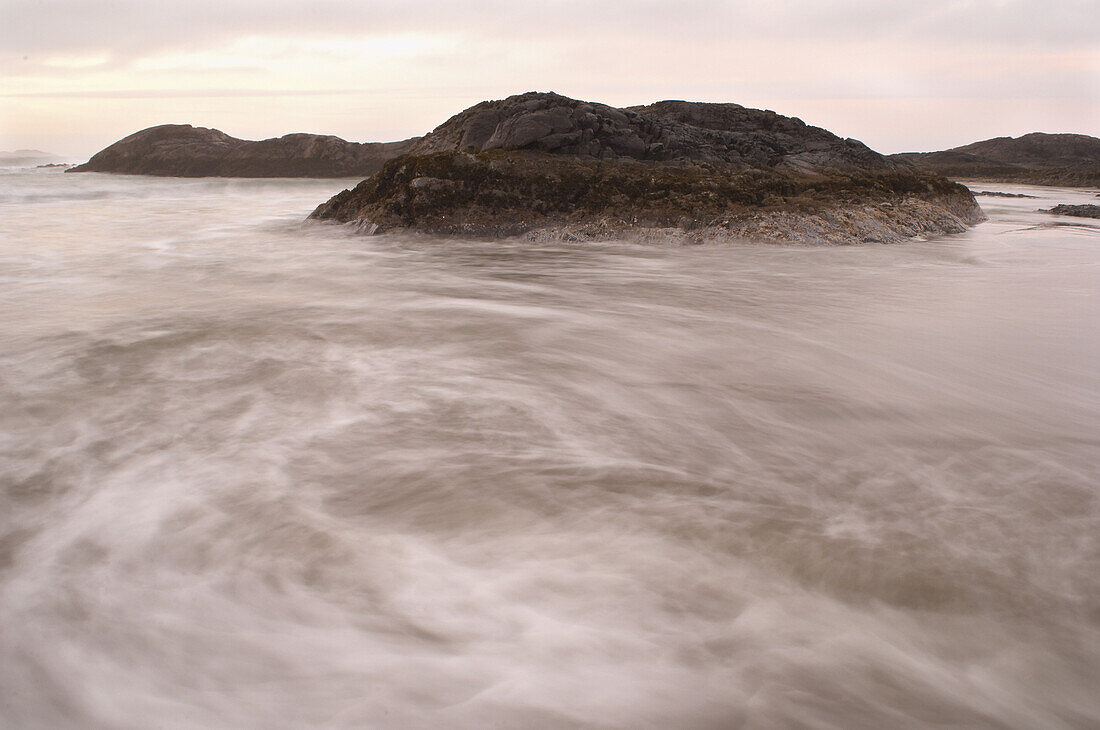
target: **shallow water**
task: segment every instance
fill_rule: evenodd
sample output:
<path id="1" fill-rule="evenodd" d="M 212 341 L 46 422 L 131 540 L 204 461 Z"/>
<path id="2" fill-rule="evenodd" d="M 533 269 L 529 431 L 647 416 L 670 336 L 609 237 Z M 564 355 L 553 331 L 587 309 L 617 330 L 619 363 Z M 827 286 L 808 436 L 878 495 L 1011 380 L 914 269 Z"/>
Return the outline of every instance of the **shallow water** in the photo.
<path id="1" fill-rule="evenodd" d="M 1095 727 L 1100 717 L 1100 222 L 1035 213 L 1059 202 L 1096 202 L 1095 192 L 975 183 L 974 188 L 1031 192 L 1042 199 L 978 198 L 992 220 L 965 234 L 903 245 L 855 247 L 556 245 L 354 236 L 344 227 L 301 222 L 315 205 L 355 181 L 181 180 L 34 171 L 0 173 L 0 665 L 0 726 L 20 728 L 480 728 L 491 727 L 718 728 Z"/>

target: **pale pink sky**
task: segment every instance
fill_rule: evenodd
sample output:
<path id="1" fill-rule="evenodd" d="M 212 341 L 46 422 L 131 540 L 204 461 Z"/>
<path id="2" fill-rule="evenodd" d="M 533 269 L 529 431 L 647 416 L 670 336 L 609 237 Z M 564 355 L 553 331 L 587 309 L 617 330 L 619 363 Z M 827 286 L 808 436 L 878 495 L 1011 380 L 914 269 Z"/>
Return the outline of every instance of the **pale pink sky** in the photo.
<path id="1" fill-rule="evenodd" d="M 0 0 L 0 149 L 37 148 L 82 158 L 134 131 L 163 122 L 216 127 L 236 136 L 257 139 L 298 131 L 335 134 L 354 141 L 387 141 L 425 133 L 454 113 L 478 101 L 537 89 L 620 106 L 672 98 L 731 102 L 778 111 L 862 141 L 883 152 L 940 149 L 991 137 L 1039 131 L 1100 134 L 1100 0 L 925 0 L 921 2 L 846 0 L 623 2 L 548 0 L 533 2 L 412 0 L 284 2 L 273 0 Z"/>

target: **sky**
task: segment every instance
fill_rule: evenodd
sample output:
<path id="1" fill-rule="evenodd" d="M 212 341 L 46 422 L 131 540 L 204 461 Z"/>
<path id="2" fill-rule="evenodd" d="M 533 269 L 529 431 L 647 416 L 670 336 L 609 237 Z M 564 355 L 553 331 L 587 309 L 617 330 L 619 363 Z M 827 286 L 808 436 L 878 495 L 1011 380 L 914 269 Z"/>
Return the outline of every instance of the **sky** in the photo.
<path id="1" fill-rule="evenodd" d="M 621 106 L 671 99 L 729 102 L 776 111 L 864 142 L 883 153 L 943 149 L 983 139 L 1039 131 L 1100 135 L 1100 0 L 728 0 L 539 0 L 318 0 L 311 2 L 254 0 L 0 0 L 0 149 L 36 148 L 81 159 L 134 131 L 165 122 L 213 127 L 248 140 L 299 132 L 334 134 L 353 141 L 389 141 L 421 135 L 476 102 L 536 89 Z"/>

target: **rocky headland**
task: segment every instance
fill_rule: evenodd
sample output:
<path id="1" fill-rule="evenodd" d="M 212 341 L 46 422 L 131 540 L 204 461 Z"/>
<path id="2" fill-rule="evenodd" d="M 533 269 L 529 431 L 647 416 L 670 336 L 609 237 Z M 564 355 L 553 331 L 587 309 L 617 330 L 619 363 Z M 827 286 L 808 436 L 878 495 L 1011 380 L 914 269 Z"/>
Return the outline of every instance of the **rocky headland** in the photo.
<path id="1" fill-rule="evenodd" d="M 218 130 L 188 125 L 167 124 L 145 129 L 114 143 L 93 156 L 87 163 L 71 168 L 65 172 L 100 172 L 187 177 L 297 177 L 316 178 L 365 176 L 376 173 L 385 162 L 409 150 L 413 141 L 382 143 L 353 143 L 334 136 L 298 133 L 260 141 L 252 141 L 235 138 Z"/>
<path id="2" fill-rule="evenodd" d="M 533 239 L 592 240 L 625 237 L 647 240 L 699 241 L 748 238 L 811 243 L 897 242 L 921 235 L 961 231 L 985 218 L 969 190 L 938 175 L 918 172 L 909 162 L 890 159 L 857 142 L 779 114 L 735 105 L 670 101 L 621 109 L 547 93 L 530 92 L 501 100 L 483 102 L 452 117 L 350 191 L 345 190 L 317 208 L 310 218 L 353 224 L 368 232 L 410 230 L 436 234 L 487 237 L 522 236 Z"/>
<path id="3" fill-rule="evenodd" d="M 1016 138 L 1006 137 L 995 138 L 943 151 L 926 153 L 903 153 L 891 156 L 891 159 L 912 163 L 917 169 L 956 179 L 976 179 L 1001 182 L 1042 185 L 1095 187 L 1100 185 L 1100 138 L 1078 134 L 1049 134 L 1036 132 Z"/>

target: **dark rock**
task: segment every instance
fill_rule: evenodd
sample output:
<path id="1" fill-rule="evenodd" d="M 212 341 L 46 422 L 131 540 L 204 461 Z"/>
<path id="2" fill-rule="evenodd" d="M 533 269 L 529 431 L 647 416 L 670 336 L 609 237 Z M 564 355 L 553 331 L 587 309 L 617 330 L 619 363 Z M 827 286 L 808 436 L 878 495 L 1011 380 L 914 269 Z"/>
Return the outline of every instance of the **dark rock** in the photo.
<path id="1" fill-rule="evenodd" d="M 1077 217 L 1094 218 L 1100 218 L 1100 205 L 1086 204 L 1078 205 L 1060 204 L 1051 209 L 1043 211 L 1053 214 Z"/>
<path id="2" fill-rule="evenodd" d="M 104 172 L 189 177 L 217 176 L 222 177 L 351 177 L 373 174 L 388 160 L 409 150 L 412 141 L 389 143 L 351 143 L 337 137 L 298 133 L 261 141 L 250 141 L 234 138 L 218 130 L 184 125 L 162 125 L 137 132 L 111 145 L 95 155 L 85 164 L 72 168 L 66 172 Z"/>
<path id="3" fill-rule="evenodd" d="M 1038 196 L 1023 194 L 1017 194 L 994 191 L 976 191 L 978 192 L 971 191 L 975 197 L 981 196 L 1007 198 L 1017 198 L 1034 199 Z"/>
<path id="4" fill-rule="evenodd" d="M 898 165 L 854 140 L 844 140 L 824 130 L 769 111 L 747 109 L 741 105 L 671 101 L 623 109 L 568 98 L 553 93 L 531 92 L 502 100 L 482 102 L 451 118 L 413 145 L 412 153 L 425 154 L 446 151 L 482 152 L 489 150 L 539 150 L 584 158 L 706 162 L 736 166 L 740 168 L 783 167 L 804 172 L 895 170 Z"/>
<path id="5" fill-rule="evenodd" d="M 1085 135 L 1032 133 L 1018 138 L 1004 137 L 987 140 L 940 152 L 922 153 L 904 153 L 890 156 L 892 159 L 911 163 L 921 170 L 959 179 L 975 179 L 1045 185 L 1092 187 L 1100 184 L 1100 139 Z"/>

